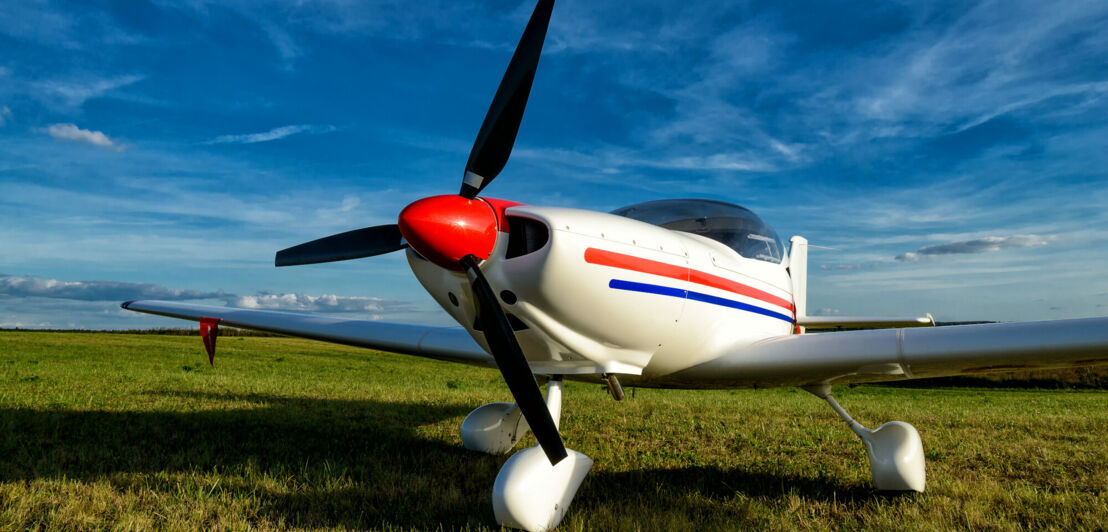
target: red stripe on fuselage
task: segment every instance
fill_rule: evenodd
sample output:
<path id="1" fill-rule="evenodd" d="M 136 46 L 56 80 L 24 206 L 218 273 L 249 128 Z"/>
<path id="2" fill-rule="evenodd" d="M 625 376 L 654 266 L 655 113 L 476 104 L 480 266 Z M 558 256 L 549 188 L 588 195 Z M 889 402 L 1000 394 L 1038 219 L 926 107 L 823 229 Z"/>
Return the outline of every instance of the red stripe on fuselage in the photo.
<path id="1" fill-rule="evenodd" d="M 729 279 L 685 267 L 595 248 L 587 248 L 583 257 L 587 263 L 618 268 L 680 280 L 715 288 L 755 299 L 781 307 L 793 313 L 794 307 L 790 301 Z"/>

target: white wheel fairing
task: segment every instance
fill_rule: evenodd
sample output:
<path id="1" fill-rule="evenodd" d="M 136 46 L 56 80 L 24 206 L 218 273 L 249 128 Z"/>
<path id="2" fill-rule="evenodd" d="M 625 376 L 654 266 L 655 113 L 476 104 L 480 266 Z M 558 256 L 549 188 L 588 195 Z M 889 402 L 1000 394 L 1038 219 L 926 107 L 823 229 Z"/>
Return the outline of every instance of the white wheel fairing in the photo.
<path id="1" fill-rule="evenodd" d="M 910 424 L 898 421 L 884 423 L 876 429 L 861 428 L 857 433 L 866 445 L 870 462 L 871 473 L 874 485 L 879 491 L 909 491 L 924 492 L 926 483 L 925 458 L 922 442 L 917 430 Z"/>
<path id="2" fill-rule="evenodd" d="M 461 435 L 463 446 L 468 449 L 491 454 L 504 454 L 511 450 L 521 437 L 529 431 L 529 427 L 519 408 L 513 403 L 500 402 L 486 404 L 472 411 L 464 420 L 461 427 Z"/>
<path id="3" fill-rule="evenodd" d="M 521 450 L 508 459 L 496 477 L 492 495 L 494 514 L 499 524 L 531 531 L 546 531 L 556 528 L 563 518 L 593 462 L 589 457 L 569 448 L 567 457 L 553 467 L 541 449 L 536 446 Z"/>

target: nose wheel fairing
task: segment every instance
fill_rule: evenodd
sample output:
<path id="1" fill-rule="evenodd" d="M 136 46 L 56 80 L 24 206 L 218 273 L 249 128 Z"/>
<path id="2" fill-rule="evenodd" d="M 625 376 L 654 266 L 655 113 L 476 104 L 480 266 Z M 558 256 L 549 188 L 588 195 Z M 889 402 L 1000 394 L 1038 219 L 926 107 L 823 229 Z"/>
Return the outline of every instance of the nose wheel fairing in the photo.
<path id="1" fill-rule="evenodd" d="M 572 501 L 593 463 L 589 456 L 567 448 L 568 456 L 553 466 L 539 445 L 519 450 L 504 463 L 494 482 L 492 500 L 495 517 L 500 525 L 531 531 L 544 531 L 556 528 L 564 517 Z M 515 405 L 508 403 L 491 403 L 478 408 L 467 417 L 462 428 L 462 436 L 467 448 L 497 454 L 507 453 L 526 429 L 526 420 L 519 419 Z M 556 425 L 560 425 L 563 384 L 562 378 L 556 377 L 547 383 L 546 405 Z M 522 421 L 522 428 L 514 429 L 518 421 Z"/>
<path id="2" fill-rule="evenodd" d="M 556 528 L 565 515 L 575 495 L 594 462 L 589 457 L 569 448 L 569 456 L 553 467 L 538 446 L 521 450 L 508 459 L 497 476 L 493 490 L 493 508 L 496 519 L 501 525 L 532 531 L 544 531 Z"/>

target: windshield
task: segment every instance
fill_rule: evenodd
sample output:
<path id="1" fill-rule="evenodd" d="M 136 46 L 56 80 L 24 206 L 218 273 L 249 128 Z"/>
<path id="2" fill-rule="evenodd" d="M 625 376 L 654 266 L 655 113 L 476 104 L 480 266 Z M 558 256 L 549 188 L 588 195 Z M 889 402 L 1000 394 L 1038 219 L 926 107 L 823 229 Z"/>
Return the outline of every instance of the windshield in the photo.
<path id="1" fill-rule="evenodd" d="M 614 210 L 613 214 L 641 221 L 673 230 L 697 234 L 720 242 L 736 251 L 743 257 L 776 263 L 780 263 L 783 258 L 783 246 L 775 231 L 750 210 L 740 206 L 720 201 L 703 199 L 669 199 L 641 203 Z"/>

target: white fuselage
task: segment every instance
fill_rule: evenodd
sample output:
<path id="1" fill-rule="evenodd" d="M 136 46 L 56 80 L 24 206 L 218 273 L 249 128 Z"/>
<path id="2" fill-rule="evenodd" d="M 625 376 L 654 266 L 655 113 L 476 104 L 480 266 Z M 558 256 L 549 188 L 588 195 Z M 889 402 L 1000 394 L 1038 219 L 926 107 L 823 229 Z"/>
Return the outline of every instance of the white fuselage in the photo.
<path id="1" fill-rule="evenodd" d="M 508 233 L 499 232 L 493 253 L 480 267 L 501 299 L 505 311 L 518 319 L 516 336 L 535 374 L 563 374 L 570 378 L 596 379 L 601 373 L 619 374 L 625 383 L 640 385 L 662 384 L 666 375 L 706 362 L 753 342 L 794 332 L 796 319 L 787 265 L 745 258 L 723 244 L 701 236 L 671 230 L 616 215 L 568 208 L 517 206 L 506 209 L 509 227 L 514 217 L 541 221 L 550 231 L 544 246 L 523 255 L 507 259 Z M 466 275 L 441 268 L 408 251 L 409 262 L 417 278 L 439 304 L 485 348 L 484 334 L 475 328 L 476 312 Z"/>

